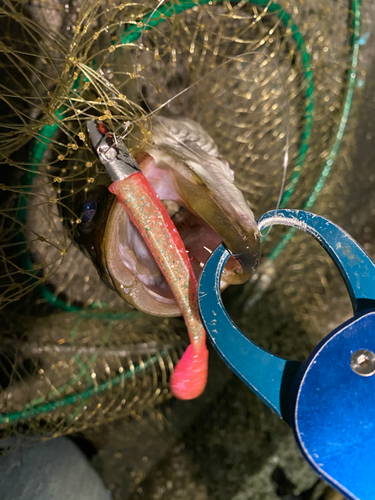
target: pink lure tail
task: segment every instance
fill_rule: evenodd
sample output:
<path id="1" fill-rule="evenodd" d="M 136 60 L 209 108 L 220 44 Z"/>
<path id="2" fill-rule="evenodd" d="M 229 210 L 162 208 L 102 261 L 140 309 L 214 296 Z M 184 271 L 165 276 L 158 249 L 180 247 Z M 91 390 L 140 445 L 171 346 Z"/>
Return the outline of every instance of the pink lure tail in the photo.
<path id="1" fill-rule="evenodd" d="M 195 353 L 192 345 L 189 345 L 185 351 L 182 357 L 176 366 L 170 380 L 171 389 L 173 394 L 180 399 L 186 400 L 195 398 L 202 394 L 206 385 L 208 370 L 208 351 L 206 346 L 202 346 L 199 352 Z"/>
<path id="2" fill-rule="evenodd" d="M 185 321 L 188 331 L 191 343 L 176 366 L 170 381 L 172 393 L 179 399 L 192 399 L 199 396 L 203 392 L 207 382 L 208 364 L 208 352 L 205 340 L 205 331 L 200 319 L 197 300 L 197 282 L 186 249 L 178 232 L 166 209 L 152 186 L 141 172 L 137 172 L 121 180 L 115 181 L 108 189 L 116 195 L 128 213 L 132 222 L 136 226 L 154 257 L 173 292 Z"/>

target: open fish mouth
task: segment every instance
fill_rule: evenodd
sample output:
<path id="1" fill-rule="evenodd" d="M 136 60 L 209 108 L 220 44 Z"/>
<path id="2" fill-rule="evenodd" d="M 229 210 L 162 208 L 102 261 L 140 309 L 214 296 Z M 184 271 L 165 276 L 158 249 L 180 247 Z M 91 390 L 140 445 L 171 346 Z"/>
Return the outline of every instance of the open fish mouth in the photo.
<path id="1" fill-rule="evenodd" d="M 153 128 L 152 143 L 147 150 L 137 155 L 136 159 L 142 171 L 161 199 L 179 232 L 189 256 L 195 274 L 198 279 L 207 260 L 214 249 L 223 241 L 234 256 L 229 259 L 222 277 L 221 288 L 245 282 L 256 269 L 260 255 L 260 242 L 258 229 L 254 217 L 241 192 L 234 184 L 234 175 L 228 164 L 219 155 L 215 143 L 199 124 L 187 119 L 172 119 L 162 117 L 156 121 Z M 114 288 L 128 303 L 147 313 L 162 316 L 176 316 L 181 314 L 172 291 L 143 239 L 119 201 L 115 199 L 109 214 L 102 244 L 107 274 Z"/>

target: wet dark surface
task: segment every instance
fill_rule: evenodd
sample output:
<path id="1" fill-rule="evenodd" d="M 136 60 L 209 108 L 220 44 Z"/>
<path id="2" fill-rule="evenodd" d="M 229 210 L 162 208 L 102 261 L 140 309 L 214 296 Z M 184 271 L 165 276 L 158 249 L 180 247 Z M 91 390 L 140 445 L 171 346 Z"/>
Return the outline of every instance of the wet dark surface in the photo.
<path id="1" fill-rule="evenodd" d="M 113 493 L 114 499 L 138 500 L 143 499 L 194 498 L 199 500 L 220 499 L 323 499 L 323 488 L 315 474 L 301 457 L 289 427 L 272 413 L 241 381 L 231 374 L 215 354 L 211 352 L 210 382 L 204 395 L 195 402 L 174 401 L 162 410 L 165 416 L 162 430 L 155 420 L 151 422 L 146 420 L 117 423 L 111 427 L 103 427 L 102 432 L 95 431 L 84 434 L 99 449 L 91 461 Z"/>

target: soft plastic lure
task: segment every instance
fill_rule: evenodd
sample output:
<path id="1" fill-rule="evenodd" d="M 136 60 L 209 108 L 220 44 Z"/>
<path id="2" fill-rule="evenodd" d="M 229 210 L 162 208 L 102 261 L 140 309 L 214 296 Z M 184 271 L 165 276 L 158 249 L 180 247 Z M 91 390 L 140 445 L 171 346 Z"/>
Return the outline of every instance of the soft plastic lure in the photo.
<path id="1" fill-rule="evenodd" d="M 202 393 L 206 385 L 208 369 L 208 351 L 206 345 L 206 334 L 199 315 L 197 299 L 197 283 L 191 263 L 182 240 L 166 209 L 152 186 L 142 173 L 137 163 L 121 139 L 109 131 L 103 123 L 90 120 L 87 126 L 93 150 L 113 181 L 108 189 L 117 197 L 128 213 L 131 220 L 137 228 L 158 264 L 172 291 L 183 315 L 191 343 L 176 366 L 170 380 L 171 392 L 179 399 L 193 399 Z"/>

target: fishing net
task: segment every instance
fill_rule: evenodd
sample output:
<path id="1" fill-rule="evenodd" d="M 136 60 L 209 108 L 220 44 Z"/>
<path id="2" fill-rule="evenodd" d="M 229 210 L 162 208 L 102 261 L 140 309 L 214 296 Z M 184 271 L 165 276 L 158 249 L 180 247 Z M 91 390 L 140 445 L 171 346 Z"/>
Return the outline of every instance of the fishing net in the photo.
<path id="1" fill-rule="evenodd" d="M 100 280 L 91 261 L 74 245 L 74 233 L 82 222 L 76 196 L 91 192 L 104 173 L 86 141 L 86 120 L 97 117 L 124 133 L 132 152 L 141 151 L 150 140 L 155 116 L 184 116 L 199 122 L 218 144 L 220 154 L 235 172 L 235 179 L 257 217 L 277 206 L 314 210 L 342 224 L 357 237 L 366 233 L 367 251 L 372 252 L 371 235 L 374 231 L 363 211 L 353 218 L 357 206 L 349 192 L 354 180 L 351 155 L 356 121 L 370 55 L 365 49 L 371 7 L 362 10 L 359 0 L 269 2 L 229 1 L 131 2 L 69 1 L 2 2 L 0 9 L 0 61 L 2 75 L 0 109 L 1 264 L 0 291 L 2 310 L 0 425 L 4 436 L 25 433 L 53 436 L 69 433 L 126 416 L 155 412 L 158 404 L 169 398 L 168 378 L 188 341 L 180 319 L 156 319 L 133 310 Z M 329 259 L 317 245 L 295 231 L 273 228 L 262 244 L 264 258 L 258 272 L 248 284 L 228 290 L 227 302 L 234 320 L 255 340 L 279 354 L 303 358 L 317 340 L 351 314 L 345 289 Z M 368 171 L 364 170 L 361 179 L 368 182 Z"/>

